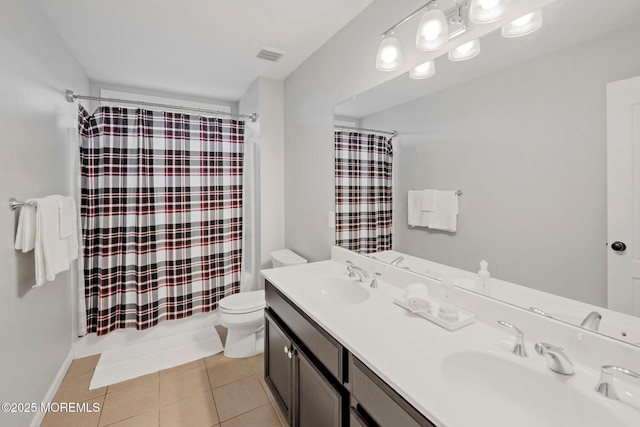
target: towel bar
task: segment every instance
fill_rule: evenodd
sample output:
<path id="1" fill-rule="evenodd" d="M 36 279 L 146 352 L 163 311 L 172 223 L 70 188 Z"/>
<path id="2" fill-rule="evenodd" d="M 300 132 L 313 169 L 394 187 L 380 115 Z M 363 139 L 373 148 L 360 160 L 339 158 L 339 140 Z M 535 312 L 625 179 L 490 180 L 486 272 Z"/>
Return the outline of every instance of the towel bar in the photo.
<path id="1" fill-rule="evenodd" d="M 15 210 L 20 207 L 25 206 L 36 206 L 35 202 L 25 202 L 19 201 L 15 198 L 11 198 L 9 201 L 9 206 L 11 210 Z"/>

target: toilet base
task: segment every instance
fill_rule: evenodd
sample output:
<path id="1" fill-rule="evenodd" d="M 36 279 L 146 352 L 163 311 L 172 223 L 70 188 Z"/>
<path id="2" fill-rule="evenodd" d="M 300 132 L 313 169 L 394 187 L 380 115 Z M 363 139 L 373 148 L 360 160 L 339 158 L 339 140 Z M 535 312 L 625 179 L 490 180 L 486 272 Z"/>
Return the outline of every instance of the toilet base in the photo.
<path id="1" fill-rule="evenodd" d="M 224 352 L 225 357 L 232 358 L 241 358 L 250 357 L 264 352 L 264 326 L 258 331 L 253 333 L 247 334 L 246 331 L 236 331 L 229 329 L 227 334 Z"/>

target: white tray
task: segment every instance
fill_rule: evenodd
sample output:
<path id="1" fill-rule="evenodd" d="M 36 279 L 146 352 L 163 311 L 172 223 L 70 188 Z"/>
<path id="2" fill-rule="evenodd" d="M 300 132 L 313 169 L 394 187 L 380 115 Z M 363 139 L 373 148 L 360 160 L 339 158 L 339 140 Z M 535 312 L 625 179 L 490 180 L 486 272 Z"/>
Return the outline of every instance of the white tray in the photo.
<path id="1" fill-rule="evenodd" d="M 475 320 L 475 314 L 466 311 L 462 309 L 458 308 L 459 320 L 455 322 L 447 322 L 437 317 L 437 315 L 439 304 L 431 299 L 432 312 L 437 314 L 432 314 L 426 311 L 422 311 L 412 312 L 404 297 L 400 297 L 394 298 L 394 302 L 398 305 L 406 309 L 410 312 L 416 315 L 424 318 L 446 329 L 451 331 L 459 329 L 474 322 Z"/>

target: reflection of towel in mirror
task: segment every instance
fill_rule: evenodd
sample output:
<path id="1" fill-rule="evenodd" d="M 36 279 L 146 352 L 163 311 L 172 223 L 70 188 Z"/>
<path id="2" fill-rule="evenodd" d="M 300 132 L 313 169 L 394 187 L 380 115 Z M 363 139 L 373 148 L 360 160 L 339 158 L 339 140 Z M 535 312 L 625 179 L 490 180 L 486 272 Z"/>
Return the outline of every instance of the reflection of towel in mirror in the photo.
<path id="1" fill-rule="evenodd" d="M 75 229 L 69 237 L 62 239 L 60 237 L 61 233 L 60 224 L 64 222 L 60 218 L 59 200 L 63 196 L 49 196 L 38 200 L 36 212 L 35 268 L 36 274 L 36 283 L 34 286 L 41 286 L 47 281 L 53 281 L 58 273 L 68 269 L 72 260 L 78 259 L 78 242 L 77 233 Z M 70 214 L 76 215 L 75 209 Z"/>
<path id="2" fill-rule="evenodd" d="M 25 204 L 20 207 L 19 217 L 14 246 L 15 250 L 20 250 L 24 253 L 28 252 L 34 249 L 35 245 L 36 231 L 36 206 Z M 36 203 L 34 199 L 26 201 Z"/>
<path id="3" fill-rule="evenodd" d="M 430 213 L 433 211 L 435 199 L 435 190 L 423 190 L 419 191 L 415 190 L 410 190 L 408 193 L 408 226 L 417 226 L 426 227 L 429 225 L 430 217 Z"/>
<path id="4" fill-rule="evenodd" d="M 428 226 L 429 228 L 455 232 L 457 229 L 458 201 L 458 197 L 455 191 L 436 191 L 434 203 L 434 210 L 430 214 Z"/>

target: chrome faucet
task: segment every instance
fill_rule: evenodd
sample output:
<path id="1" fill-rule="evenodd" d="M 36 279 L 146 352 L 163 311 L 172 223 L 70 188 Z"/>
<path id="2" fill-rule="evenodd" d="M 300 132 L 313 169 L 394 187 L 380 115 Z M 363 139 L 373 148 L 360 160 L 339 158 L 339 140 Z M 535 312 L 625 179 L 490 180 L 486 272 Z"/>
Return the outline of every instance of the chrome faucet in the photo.
<path id="1" fill-rule="evenodd" d="M 403 256 L 399 256 L 390 262 L 390 263 L 392 266 L 396 266 L 401 262 L 405 259 L 404 258 Z"/>
<path id="2" fill-rule="evenodd" d="M 535 349 L 538 354 L 544 356 L 547 360 L 547 364 L 548 368 L 557 373 L 564 375 L 573 375 L 575 372 L 573 364 L 564 353 L 562 348 L 546 343 L 535 343 Z"/>
<path id="3" fill-rule="evenodd" d="M 587 315 L 580 325 L 582 327 L 593 331 L 597 331 L 599 326 L 600 321 L 602 317 L 598 312 L 594 311 L 593 311 Z"/>
<path id="4" fill-rule="evenodd" d="M 640 374 L 634 372 L 617 366 L 609 365 L 604 365 L 601 369 L 601 375 L 599 380 L 595 388 L 596 392 L 610 399 L 619 400 L 618 396 L 613 385 L 613 376 L 614 372 L 620 372 L 627 375 L 637 379 L 640 378 Z"/>
<path id="5" fill-rule="evenodd" d="M 359 281 L 364 282 L 366 278 L 367 280 L 371 280 L 371 278 L 367 272 L 363 269 L 357 266 L 352 262 L 350 261 L 346 261 L 347 265 L 347 269 L 350 278 L 354 278 L 358 277 Z"/>
<path id="6" fill-rule="evenodd" d="M 373 273 L 373 277 L 370 283 L 370 287 L 373 288 L 377 288 L 379 287 L 377 279 L 383 274 L 379 273 Z"/>
<path id="7" fill-rule="evenodd" d="M 521 357 L 527 357 L 527 355 L 524 343 L 524 334 L 519 329 L 512 325 L 506 322 L 499 320 L 498 323 L 502 326 L 510 328 L 515 332 L 516 336 L 516 340 L 512 351 L 516 356 Z"/>

